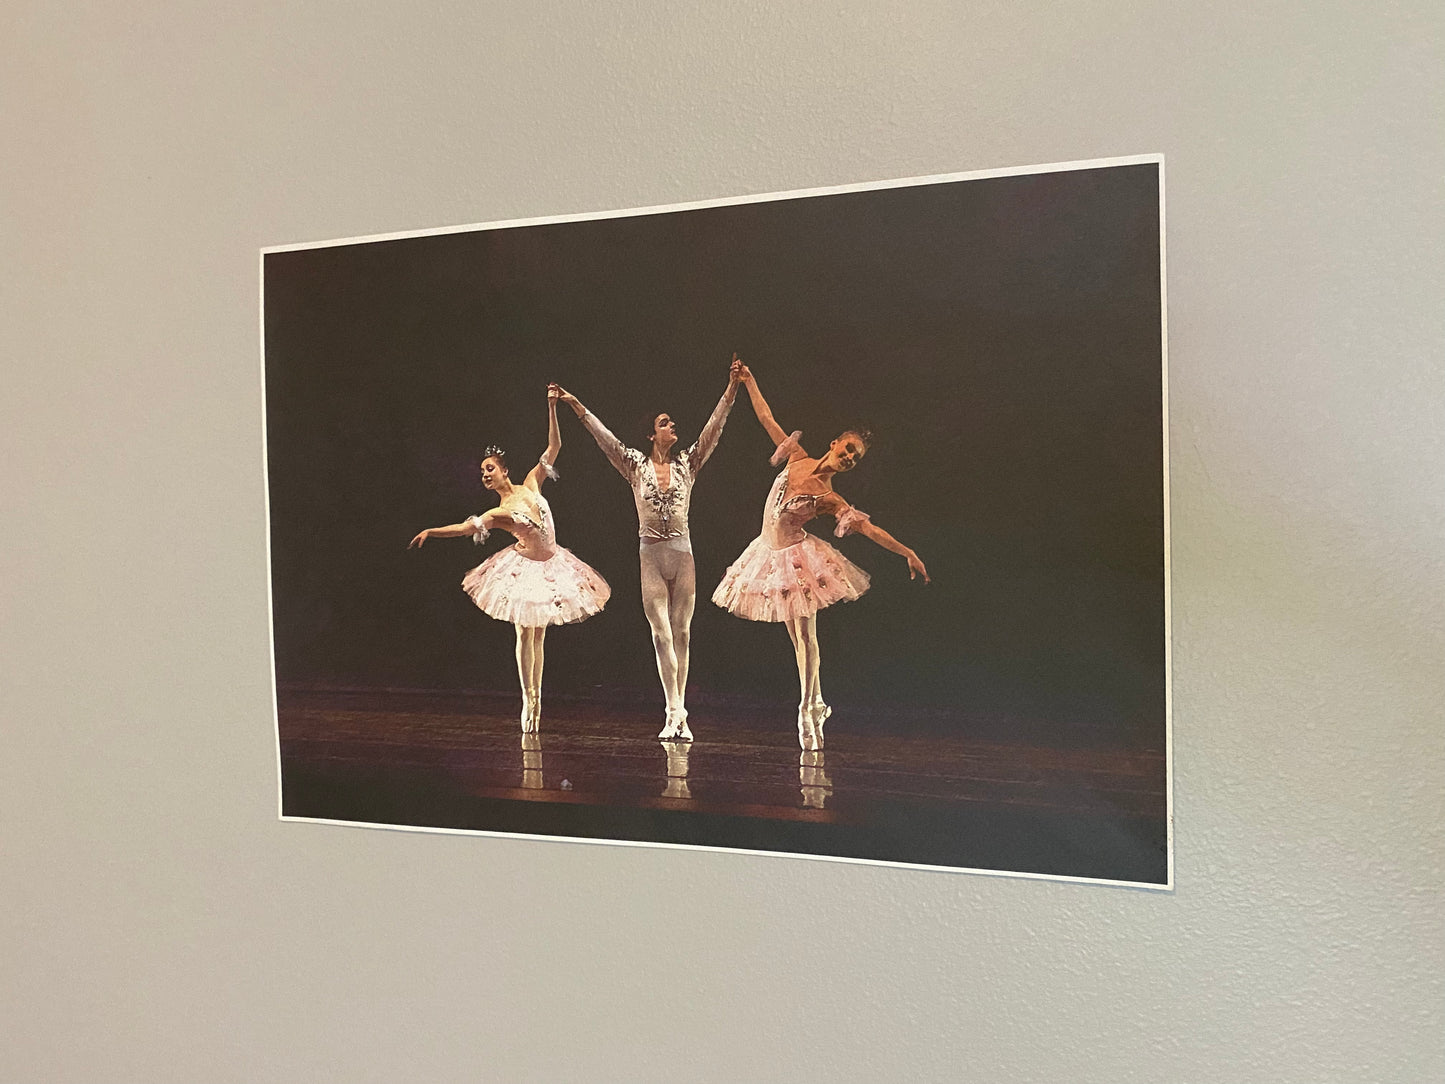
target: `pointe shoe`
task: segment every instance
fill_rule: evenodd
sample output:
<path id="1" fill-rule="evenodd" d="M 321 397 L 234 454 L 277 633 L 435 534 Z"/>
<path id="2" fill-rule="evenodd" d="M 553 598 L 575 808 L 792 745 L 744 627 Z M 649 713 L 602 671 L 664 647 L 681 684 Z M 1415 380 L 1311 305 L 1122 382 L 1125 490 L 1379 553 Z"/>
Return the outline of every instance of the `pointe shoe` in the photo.
<path id="1" fill-rule="evenodd" d="M 679 708 L 673 713 L 676 721 L 676 740 L 684 742 L 693 742 L 694 738 L 687 721 L 688 714 L 685 709 Z"/>
<path id="2" fill-rule="evenodd" d="M 811 712 L 812 719 L 817 737 L 817 748 L 822 749 L 824 745 L 824 724 L 833 712 L 831 707 L 820 699 L 813 702 Z"/>
<path id="3" fill-rule="evenodd" d="M 819 747 L 819 736 L 810 711 L 805 707 L 801 707 L 798 713 L 798 733 L 800 746 L 803 751 L 816 751 Z"/>
<path id="4" fill-rule="evenodd" d="M 534 724 L 534 703 L 530 694 L 524 690 L 522 697 L 522 704 L 520 716 L 520 725 L 522 733 L 533 733 L 536 728 Z"/>
<path id="5" fill-rule="evenodd" d="M 676 740 L 678 737 L 678 721 L 673 710 L 669 708 L 665 713 L 665 724 L 658 735 L 658 739 L 664 741 Z"/>

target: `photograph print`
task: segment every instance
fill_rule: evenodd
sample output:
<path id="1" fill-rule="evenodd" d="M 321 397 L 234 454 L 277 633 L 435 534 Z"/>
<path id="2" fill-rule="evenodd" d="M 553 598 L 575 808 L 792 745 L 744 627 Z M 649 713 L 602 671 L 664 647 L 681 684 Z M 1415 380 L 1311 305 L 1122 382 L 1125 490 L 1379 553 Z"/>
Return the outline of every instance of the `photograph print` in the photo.
<path id="1" fill-rule="evenodd" d="M 267 248 L 261 255 L 266 460 L 280 813 L 289 820 L 798 856 L 1170 888 L 1172 884 L 1162 158 L 1144 157 L 877 183 Z"/>

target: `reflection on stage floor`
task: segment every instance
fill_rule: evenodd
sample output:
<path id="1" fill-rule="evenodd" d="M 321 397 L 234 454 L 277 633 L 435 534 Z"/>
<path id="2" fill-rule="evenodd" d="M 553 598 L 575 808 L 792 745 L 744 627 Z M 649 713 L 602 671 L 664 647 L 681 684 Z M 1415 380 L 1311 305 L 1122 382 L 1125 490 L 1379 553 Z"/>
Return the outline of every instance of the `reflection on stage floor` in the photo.
<path id="1" fill-rule="evenodd" d="M 540 734 L 521 733 L 513 696 L 491 694 L 283 688 L 279 700 L 284 810 L 287 816 L 737 847 L 1151 882 L 1163 881 L 1164 765 L 1162 751 L 1037 747 L 971 737 L 965 720 L 924 733 L 836 705 L 824 750 L 800 752 L 789 705 L 691 706 L 692 743 L 656 740 L 661 713 L 642 705 L 559 697 L 545 699 Z"/>

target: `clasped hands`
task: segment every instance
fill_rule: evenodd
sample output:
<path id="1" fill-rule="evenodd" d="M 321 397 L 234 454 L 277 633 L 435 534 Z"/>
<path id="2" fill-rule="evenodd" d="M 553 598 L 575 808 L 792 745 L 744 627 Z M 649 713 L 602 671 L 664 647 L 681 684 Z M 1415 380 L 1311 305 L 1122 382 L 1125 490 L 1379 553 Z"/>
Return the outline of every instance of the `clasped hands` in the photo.
<path id="1" fill-rule="evenodd" d="M 586 411 L 576 396 L 568 392 L 557 383 L 551 382 L 546 386 L 547 398 L 550 403 L 561 402 L 571 407 L 579 416 Z M 749 369 L 734 352 L 729 368 L 729 388 L 733 387 L 740 383 L 750 382 L 753 378 Z"/>

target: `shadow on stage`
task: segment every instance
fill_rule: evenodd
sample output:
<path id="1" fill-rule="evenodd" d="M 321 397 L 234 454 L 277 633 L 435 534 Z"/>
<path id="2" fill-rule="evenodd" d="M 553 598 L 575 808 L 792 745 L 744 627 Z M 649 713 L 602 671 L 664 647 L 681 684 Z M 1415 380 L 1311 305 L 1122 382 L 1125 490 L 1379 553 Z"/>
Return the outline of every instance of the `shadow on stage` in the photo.
<path id="1" fill-rule="evenodd" d="M 692 705 L 693 744 L 656 740 L 662 713 L 645 704 L 558 697 L 545 701 L 540 734 L 522 734 L 515 695 L 283 686 L 278 697 L 284 815 L 288 817 L 730 848 L 1158 884 L 1167 881 L 1164 751 L 1041 747 L 1008 742 L 997 726 L 971 728 L 965 718 L 921 727 L 839 708 L 827 727 L 825 750 L 801 752 L 787 705 Z"/>

